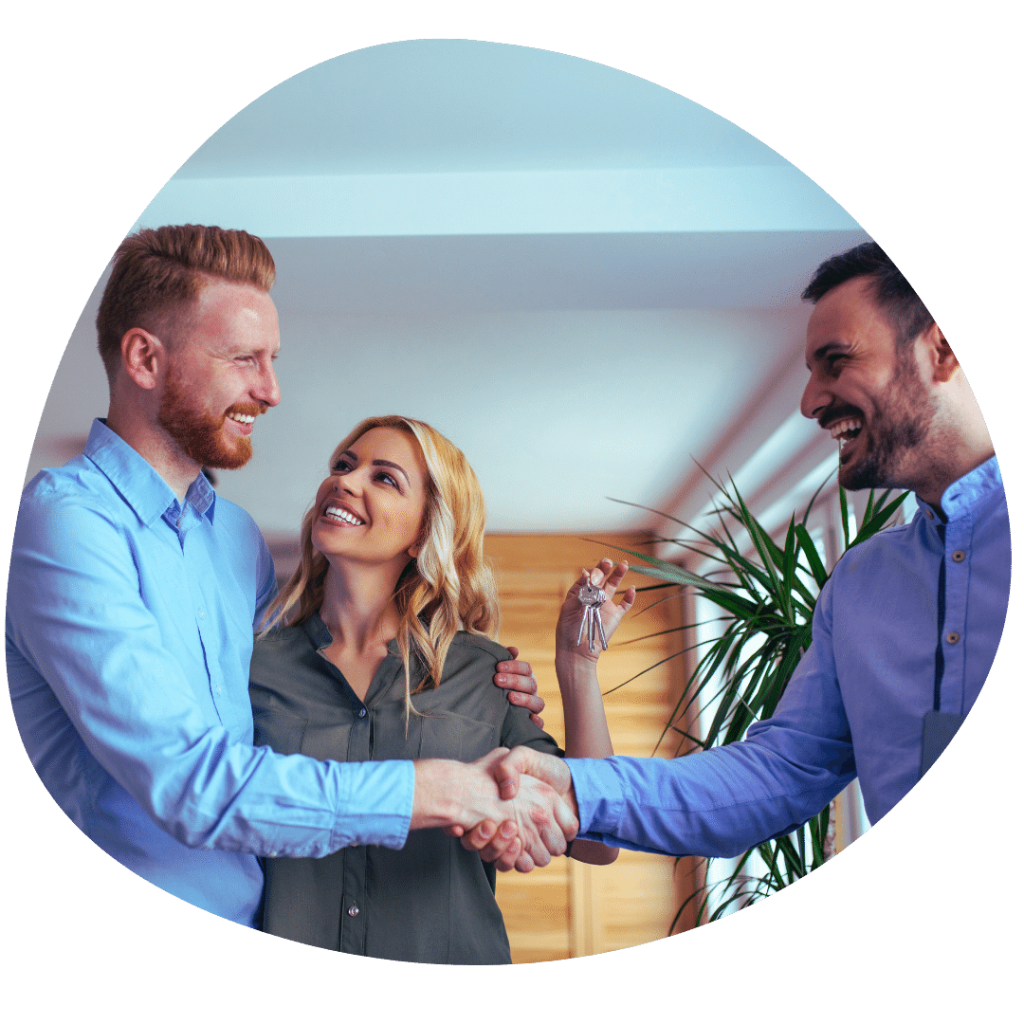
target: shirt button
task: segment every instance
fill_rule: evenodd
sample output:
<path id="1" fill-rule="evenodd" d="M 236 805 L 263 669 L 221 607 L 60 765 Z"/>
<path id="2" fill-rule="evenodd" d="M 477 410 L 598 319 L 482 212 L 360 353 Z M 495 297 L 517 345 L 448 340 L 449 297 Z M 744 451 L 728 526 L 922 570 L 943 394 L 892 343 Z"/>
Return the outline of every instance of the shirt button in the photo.
<path id="1" fill-rule="evenodd" d="M 348 908 L 347 912 L 350 917 L 354 917 L 358 916 L 360 912 L 358 906 L 353 905 Z"/>
<path id="2" fill-rule="evenodd" d="M 961 562 L 966 558 L 964 550 L 958 550 L 953 553 L 952 557 L 955 562 Z"/>
<path id="3" fill-rule="evenodd" d="M 363 718 L 365 717 L 367 713 L 365 708 L 361 708 L 358 713 L 359 718 Z"/>
<path id="4" fill-rule="evenodd" d="M 204 610 L 200 609 L 199 612 L 199 616 L 201 619 L 205 619 L 205 614 Z"/>
<path id="5" fill-rule="evenodd" d="M 948 643 L 953 644 L 959 642 L 960 636 L 958 632 L 953 631 L 946 635 L 946 639 Z"/>

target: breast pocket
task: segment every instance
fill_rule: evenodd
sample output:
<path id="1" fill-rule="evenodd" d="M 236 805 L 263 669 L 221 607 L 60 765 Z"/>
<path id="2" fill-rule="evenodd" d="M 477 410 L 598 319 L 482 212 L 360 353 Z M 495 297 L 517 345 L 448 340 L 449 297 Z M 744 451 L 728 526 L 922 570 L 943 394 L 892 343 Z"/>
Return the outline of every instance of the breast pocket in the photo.
<path id="1" fill-rule="evenodd" d="M 492 724 L 446 710 L 437 699 L 438 691 L 413 697 L 414 706 L 421 714 L 410 714 L 407 729 L 404 702 L 375 709 L 373 715 L 373 760 L 435 758 L 445 758 L 468 762 L 483 756 L 497 745 L 497 731 Z"/>
<path id="2" fill-rule="evenodd" d="M 497 745 L 496 729 L 490 724 L 447 712 L 435 717 L 425 717 L 420 720 L 420 757 L 426 758 L 431 757 L 449 758 L 465 762 L 473 761 L 486 754 Z"/>

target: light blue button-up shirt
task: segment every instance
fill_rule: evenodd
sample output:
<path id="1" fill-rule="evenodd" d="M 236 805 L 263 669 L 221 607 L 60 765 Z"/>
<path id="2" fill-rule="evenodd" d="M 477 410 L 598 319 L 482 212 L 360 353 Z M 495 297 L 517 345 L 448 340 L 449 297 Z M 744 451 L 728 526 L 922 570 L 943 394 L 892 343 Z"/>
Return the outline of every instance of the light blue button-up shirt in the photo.
<path id="1" fill-rule="evenodd" d="M 14 540 L 6 614 L 6 655 L 14 713 L 30 759 L 54 800 L 91 839 L 134 872 L 193 904 L 246 925 L 258 925 L 264 881 L 257 855 L 319 857 L 355 843 L 401 848 L 406 840 L 412 809 L 414 770 L 411 762 L 337 764 L 255 748 L 247 679 L 255 626 L 275 592 L 272 560 L 257 528 L 243 509 L 218 496 L 200 474 L 180 504 L 170 487 L 138 453 L 97 419 L 82 457 L 36 476 L 24 492 Z"/>
<path id="2" fill-rule="evenodd" d="M 845 553 L 820 595 L 813 621 L 813 641 L 771 719 L 752 725 L 744 741 L 672 760 L 614 757 L 602 761 L 568 760 L 580 809 L 580 837 L 631 848 L 676 855 L 733 856 L 773 836 L 785 834 L 818 812 L 856 776 L 859 780 L 869 818 L 873 823 L 889 811 L 918 780 L 921 768 L 923 718 L 931 710 L 963 715 L 971 709 L 991 668 L 1005 619 L 1010 586 L 1010 537 L 1006 502 L 997 461 L 992 458 L 948 487 L 941 500 L 943 519 L 922 500 L 911 523 L 887 531 Z"/>

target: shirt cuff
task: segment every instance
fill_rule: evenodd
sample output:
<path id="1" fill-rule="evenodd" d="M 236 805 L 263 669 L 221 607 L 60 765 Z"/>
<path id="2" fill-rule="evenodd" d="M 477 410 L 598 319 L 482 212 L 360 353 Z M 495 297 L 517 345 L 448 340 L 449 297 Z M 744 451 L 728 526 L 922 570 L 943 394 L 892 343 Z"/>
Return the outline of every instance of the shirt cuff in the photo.
<path id="1" fill-rule="evenodd" d="M 620 824 L 624 808 L 624 796 L 620 777 L 611 759 L 565 759 L 572 776 L 580 824 L 578 839 L 599 839 L 603 835 L 614 834 Z"/>
<path id="2" fill-rule="evenodd" d="M 333 848 L 338 849 L 345 846 L 378 845 L 393 849 L 402 849 L 407 839 L 411 820 L 415 782 L 415 770 L 412 760 L 349 763 L 337 765 L 348 777 L 348 796 L 339 812 L 335 826 Z"/>

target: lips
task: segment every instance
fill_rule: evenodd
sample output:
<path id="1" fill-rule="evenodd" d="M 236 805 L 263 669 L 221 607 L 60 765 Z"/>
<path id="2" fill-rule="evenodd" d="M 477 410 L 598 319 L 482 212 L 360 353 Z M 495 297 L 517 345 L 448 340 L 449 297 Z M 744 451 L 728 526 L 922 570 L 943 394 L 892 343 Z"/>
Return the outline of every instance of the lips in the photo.
<path id="1" fill-rule="evenodd" d="M 236 431 L 247 438 L 253 432 L 253 420 L 240 419 L 234 416 L 226 416 L 224 420 L 233 424 Z"/>
<path id="2" fill-rule="evenodd" d="M 352 527 L 366 525 L 365 520 L 360 517 L 352 510 L 344 504 L 336 501 L 331 501 L 326 504 L 321 517 L 332 523 L 344 526 Z"/>
<path id="3" fill-rule="evenodd" d="M 833 440 L 847 441 L 855 437 L 863 430 L 865 419 L 863 413 L 855 407 L 849 406 L 830 410 L 819 419 L 819 426 L 824 430 L 828 431 Z"/>
<path id="4" fill-rule="evenodd" d="M 840 446 L 839 460 L 841 464 L 850 459 L 856 447 L 855 442 L 864 430 L 864 416 L 858 409 L 851 407 L 833 410 L 819 420 L 821 428 L 828 431 L 832 439 L 839 442 Z"/>
<path id="5" fill-rule="evenodd" d="M 846 417 L 832 424 L 830 428 L 830 433 L 833 440 L 838 440 L 843 443 L 852 439 L 858 435 L 863 427 L 863 423 L 861 419 L 854 417 Z"/>
<path id="6" fill-rule="evenodd" d="M 224 417 L 239 425 L 245 433 L 250 433 L 256 417 L 265 413 L 267 408 L 255 403 L 237 403 L 229 408 Z"/>

